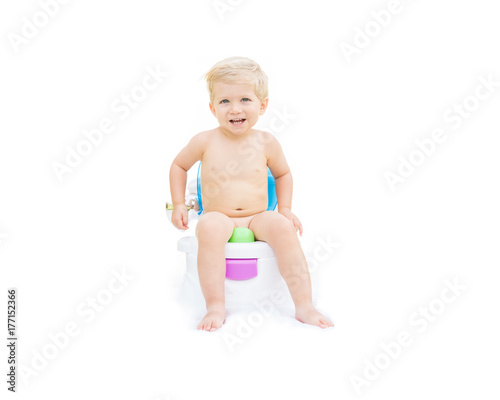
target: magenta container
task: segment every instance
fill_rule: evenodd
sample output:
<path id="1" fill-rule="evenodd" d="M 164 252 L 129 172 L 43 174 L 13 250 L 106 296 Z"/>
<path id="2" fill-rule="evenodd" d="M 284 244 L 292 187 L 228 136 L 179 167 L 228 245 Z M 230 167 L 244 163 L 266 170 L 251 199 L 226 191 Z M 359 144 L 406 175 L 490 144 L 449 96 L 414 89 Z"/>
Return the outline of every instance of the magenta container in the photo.
<path id="1" fill-rule="evenodd" d="M 234 280 L 245 280 L 253 278 L 257 276 L 257 259 L 234 259 L 226 258 L 226 278 Z"/>

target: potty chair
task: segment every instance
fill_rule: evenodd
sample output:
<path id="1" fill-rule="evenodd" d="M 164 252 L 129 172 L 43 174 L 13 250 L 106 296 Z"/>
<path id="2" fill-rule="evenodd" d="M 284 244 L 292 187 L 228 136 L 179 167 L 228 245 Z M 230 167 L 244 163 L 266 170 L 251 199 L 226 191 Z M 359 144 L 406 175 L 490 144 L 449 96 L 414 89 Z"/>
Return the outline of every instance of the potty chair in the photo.
<path id="1" fill-rule="evenodd" d="M 226 308 L 251 306 L 258 302 L 273 296 L 280 296 L 282 301 L 291 303 L 291 298 L 286 284 L 279 271 L 274 250 L 264 241 L 255 240 L 253 232 L 246 228 L 235 228 L 231 237 L 225 246 L 226 268 L 225 290 Z M 196 236 L 188 236 L 180 239 L 177 244 L 177 249 L 186 254 L 186 282 L 191 288 L 191 295 L 204 302 L 199 281 L 197 263 L 198 242 Z M 201 163 L 199 164 L 196 182 L 191 181 L 187 188 L 189 193 L 186 197 L 191 218 L 199 218 L 203 213 L 200 177 Z M 275 211 L 277 206 L 277 200 L 274 177 L 268 167 L 268 211 Z M 196 203 L 199 210 L 194 207 Z"/>

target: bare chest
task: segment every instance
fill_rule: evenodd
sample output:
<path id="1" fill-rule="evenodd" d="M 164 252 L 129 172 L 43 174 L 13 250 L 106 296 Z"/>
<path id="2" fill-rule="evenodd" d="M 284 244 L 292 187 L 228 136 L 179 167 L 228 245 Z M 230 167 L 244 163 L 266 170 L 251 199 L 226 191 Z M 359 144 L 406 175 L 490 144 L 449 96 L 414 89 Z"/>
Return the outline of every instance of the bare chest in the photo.
<path id="1" fill-rule="evenodd" d="M 202 171 L 204 176 L 218 174 L 222 174 L 246 180 L 261 179 L 265 174 L 267 177 L 267 159 L 263 150 L 252 147 L 245 146 L 245 143 L 237 145 L 230 145 L 215 142 L 207 147 L 202 159 Z"/>

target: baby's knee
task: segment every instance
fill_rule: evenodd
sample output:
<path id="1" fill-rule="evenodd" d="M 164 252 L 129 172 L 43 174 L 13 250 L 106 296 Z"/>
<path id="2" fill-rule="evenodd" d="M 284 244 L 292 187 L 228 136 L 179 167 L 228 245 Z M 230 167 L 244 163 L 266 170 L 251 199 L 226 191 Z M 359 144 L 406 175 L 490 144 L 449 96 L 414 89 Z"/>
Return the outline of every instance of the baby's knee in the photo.
<path id="1" fill-rule="evenodd" d="M 277 234 L 279 235 L 284 234 L 295 234 L 295 230 L 292 222 L 287 218 L 285 216 L 274 211 L 270 211 L 270 215 L 269 228 Z"/>
<path id="2" fill-rule="evenodd" d="M 233 231 L 233 227 L 234 223 L 225 215 L 218 212 L 210 212 L 203 215 L 198 222 L 196 229 L 196 234 L 198 239 L 214 241 L 228 241 Z"/>

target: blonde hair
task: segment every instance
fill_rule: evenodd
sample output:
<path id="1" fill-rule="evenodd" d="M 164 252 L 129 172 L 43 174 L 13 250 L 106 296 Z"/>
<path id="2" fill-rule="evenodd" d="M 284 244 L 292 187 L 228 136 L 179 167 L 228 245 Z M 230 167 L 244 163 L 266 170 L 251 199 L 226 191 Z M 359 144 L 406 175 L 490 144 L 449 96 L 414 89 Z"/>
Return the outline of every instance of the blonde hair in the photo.
<path id="1" fill-rule="evenodd" d="M 234 83 L 249 83 L 254 84 L 255 93 L 261 102 L 268 96 L 268 77 L 256 62 L 248 58 L 233 56 L 217 62 L 204 76 L 211 101 L 212 103 L 214 99 L 214 91 L 213 87 L 215 82 Z"/>

